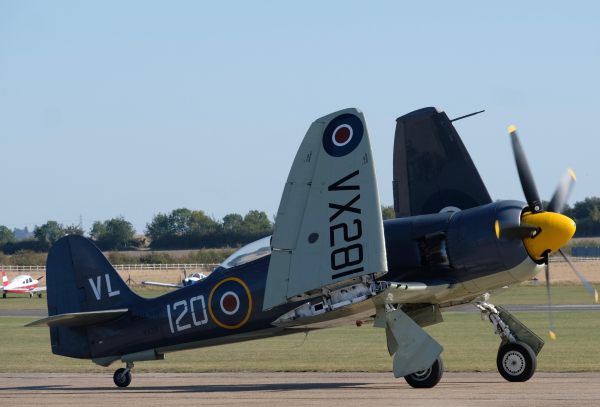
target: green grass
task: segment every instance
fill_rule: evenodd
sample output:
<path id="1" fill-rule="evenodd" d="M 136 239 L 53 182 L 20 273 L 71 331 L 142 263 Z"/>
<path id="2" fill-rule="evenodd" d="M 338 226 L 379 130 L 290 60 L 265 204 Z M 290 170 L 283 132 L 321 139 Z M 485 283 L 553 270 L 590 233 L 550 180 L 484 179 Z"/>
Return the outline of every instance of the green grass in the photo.
<path id="1" fill-rule="evenodd" d="M 498 305 L 511 304 L 545 304 L 547 301 L 547 297 L 545 285 L 541 284 L 535 286 L 528 283 L 504 289 L 500 289 L 493 293 L 491 298 L 491 302 Z M 558 284 L 552 286 L 552 298 L 554 304 L 589 304 L 592 302 L 591 297 L 582 285 L 578 284 Z M 32 299 L 25 295 L 9 294 L 6 299 L 0 298 L 0 310 L 12 310 L 19 309 L 23 310 L 34 309 L 46 309 L 46 299 L 44 293 L 44 298 L 40 299 L 35 296 Z M 135 291 L 140 295 L 147 298 L 155 297 L 171 291 L 170 289 L 158 287 L 136 287 Z M 600 289 L 600 285 L 596 285 L 596 288 Z"/>
<path id="2" fill-rule="evenodd" d="M 265 371 L 391 371 L 391 358 L 386 351 L 385 330 L 363 325 L 362 327 L 350 326 L 312 332 L 306 336 L 302 333 L 287 336 L 193 350 L 167 354 L 164 361 L 136 363 L 136 371 L 167 372 Z M 43 328 L 24 328 L 23 325 L 35 319 L 20 317 L 0 317 L 0 328 L 3 338 L 0 348 L 0 372 L 112 372 L 116 367 L 100 368 L 89 361 L 58 357 L 51 354 L 48 330 Z M 480 320 L 478 313 L 444 313 L 445 323 L 426 328 L 445 348 L 443 355 L 446 371 L 495 371 L 495 360 L 499 339 L 492 332 L 491 324 Z M 558 340 L 546 344 L 539 357 L 537 370 L 547 372 L 600 371 L 600 354 L 596 335 L 600 330 L 600 314 L 592 311 L 588 312 L 555 312 Z M 533 313 L 523 312 L 515 315 L 541 336 L 546 336 L 547 318 L 546 313 Z"/>
<path id="3" fill-rule="evenodd" d="M 547 304 L 547 293 L 545 284 L 531 285 L 531 283 L 524 283 L 524 284 L 512 286 L 508 288 L 497 290 L 493 292 L 490 300 L 493 304 L 501 305 L 510 304 Z M 581 305 L 594 303 L 592 297 L 582 284 L 568 284 L 564 283 L 562 284 L 553 284 L 551 288 L 553 304 L 576 304 Z M 600 292 L 600 285 L 595 284 L 595 286 Z"/>

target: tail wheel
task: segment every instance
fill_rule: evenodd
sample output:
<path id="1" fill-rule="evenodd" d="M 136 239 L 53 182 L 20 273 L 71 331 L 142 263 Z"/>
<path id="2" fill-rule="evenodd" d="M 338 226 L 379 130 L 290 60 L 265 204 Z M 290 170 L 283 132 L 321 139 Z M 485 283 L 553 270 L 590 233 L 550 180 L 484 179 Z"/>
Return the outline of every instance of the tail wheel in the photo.
<path id="1" fill-rule="evenodd" d="M 115 384 L 119 387 L 126 387 L 131 383 L 132 377 L 131 373 L 128 369 L 122 368 L 118 368 L 115 372 L 113 376 L 113 380 Z"/>
<path id="2" fill-rule="evenodd" d="M 515 342 L 501 345 L 498 351 L 497 360 L 497 368 L 502 377 L 508 381 L 513 382 L 523 382 L 529 380 L 535 372 L 537 363 L 535 354 L 529 345 L 522 342 Z"/>
<path id="3" fill-rule="evenodd" d="M 442 359 L 438 357 L 431 367 L 424 370 L 413 373 L 403 377 L 409 385 L 414 388 L 431 388 L 438 384 L 443 374 L 443 364 Z"/>

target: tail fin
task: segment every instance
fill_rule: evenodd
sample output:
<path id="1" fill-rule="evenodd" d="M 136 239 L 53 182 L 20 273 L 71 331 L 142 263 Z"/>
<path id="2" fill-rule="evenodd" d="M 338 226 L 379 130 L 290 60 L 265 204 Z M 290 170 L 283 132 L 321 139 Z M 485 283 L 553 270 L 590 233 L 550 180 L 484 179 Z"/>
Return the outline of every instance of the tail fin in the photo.
<path id="1" fill-rule="evenodd" d="M 2 274 L 2 282 L 4 287 L 5 287 L 9 284 L 6 272 L 3 269 Z"/>
<path id="2" fill-rule="evenodd" d="M 52 320 L 61 320 L 60 316 L 69 317 L 76 313 L 85 313 L 98 314 L 93 311 L 113 310 L 119 315 L 133 304 L 142 299 L 129 289 L 103 254 L 90 240 L 80 236 L 67 236 L 56 242 L 49 251 L 46 268 L 48 314 Z M 50 326 L 52 352 L 60 355 L 79 358 L 91 358 L 91 353 L 87 335 L 87 323 L 78 326 Z M 97 315 L 91 315 L 82 317 L 86 320 L 99 322 Z"/>
<path id="3" fill-rule="evenodd" d="M 396 217 L 413 216 L 438 212 L 447 207 L 465 209 L 489 203 L 491 199 L 483 182 L 467 151 L 453 125 L 445 113 L 432 107 L 428 107 L 411 112 L 397 119 L 394 145 L 393 174 L 394 204 Z"/>
<path id="4" fill-rule="evenodd" d="M 62 238 L 53 245 L 48 255 L 46 271 L 47 284 L 48 312 L 50 316 L 59 314 L 83 312 L 122 308 L 127 308 L 140 297 L 131 291 L 99 249 L 88 239 L 74 235 Z"/>

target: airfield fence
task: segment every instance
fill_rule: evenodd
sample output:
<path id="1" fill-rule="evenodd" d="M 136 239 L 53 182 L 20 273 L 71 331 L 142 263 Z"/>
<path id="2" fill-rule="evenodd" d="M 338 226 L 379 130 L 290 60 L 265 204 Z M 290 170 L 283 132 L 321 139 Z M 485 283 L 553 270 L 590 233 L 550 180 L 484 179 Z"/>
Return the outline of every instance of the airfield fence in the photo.
<path id="1" fill-rule="evenodd" d="M 152 271 L 161 270 L 165 271 L 174 270 L 186 270 L 187 272 L 199 270 L 211 272 L 218 264 L 193 263 L 187 264 L 142 264 L 126 264 L 112 265 L 119 271 Z M 45 266 L 39 266 L 41 265 L 33 266 L 11 265 L 0 265 L 0 269 L 9 272 L 38 272 L 45 273 Z"/>
<path id="2" fill-rule="evenodd" d="M 206 263 L 174 264 L 147 264 L 141 263 L 139 264 L 122 264 L 112 265 L 119 271 L 153 271 L 160 270 L 164 271 L 175 270 L 185 270 L 188 272 L 199 271 L 210 272 L 219 265 L 218 264 Z M 0 265 L 0 269 L 8 272 L 31 273 L 45 273 L 45 266 L 4 265 Z M 585 257 L 569 256 L 569 259 L 573 262 L 580 262 L 599 261 L 600 257 Z M 565 260 L 560 256 L 553 256 L 549 258 L 551 262 L 564 262 Z"/>

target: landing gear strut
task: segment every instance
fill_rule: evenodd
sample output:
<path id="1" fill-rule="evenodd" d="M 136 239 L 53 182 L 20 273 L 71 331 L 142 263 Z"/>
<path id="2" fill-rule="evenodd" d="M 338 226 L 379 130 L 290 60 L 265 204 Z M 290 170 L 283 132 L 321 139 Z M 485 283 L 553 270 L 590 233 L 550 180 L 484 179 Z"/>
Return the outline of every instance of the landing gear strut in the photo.
<path id="1" fill-rule="evenodd" d="M 443 363 L 441 357 L 438 357 L 431 367 L 427 369 L 413 373 L 403 377 L 409 385 L 414 388 L 431 388 L 438 384 L 441 379 L 443 372 Z"/>
<path id="2" fill-rule="evenodd" d="M 502 377 L 508 381 L 513 382 L 523 382 L 529 380 L 535 373 L 537 362 L 537 355 L 543 346 L 545 342 L 507 311 L 499 306 L 497 307 L 487 302 L 488 296 L 484 301 L 476 303 L 477 308 L 481 311 L 482 319 L 488 319 L 493 325 L 496 334 L 500 336 L 502 341 L 497 354 L 497 368 Z"/>
<path id="3" fill-rule="evenodd" d="M 120 368 L 116 370 L 113 376 L 113 380 L 116 386 L 121 387 L 127 387 L 131 382 L 132 378 L 131 371 L 134 366 L 133 362 L 127 362 L 126 368 Z"/>

